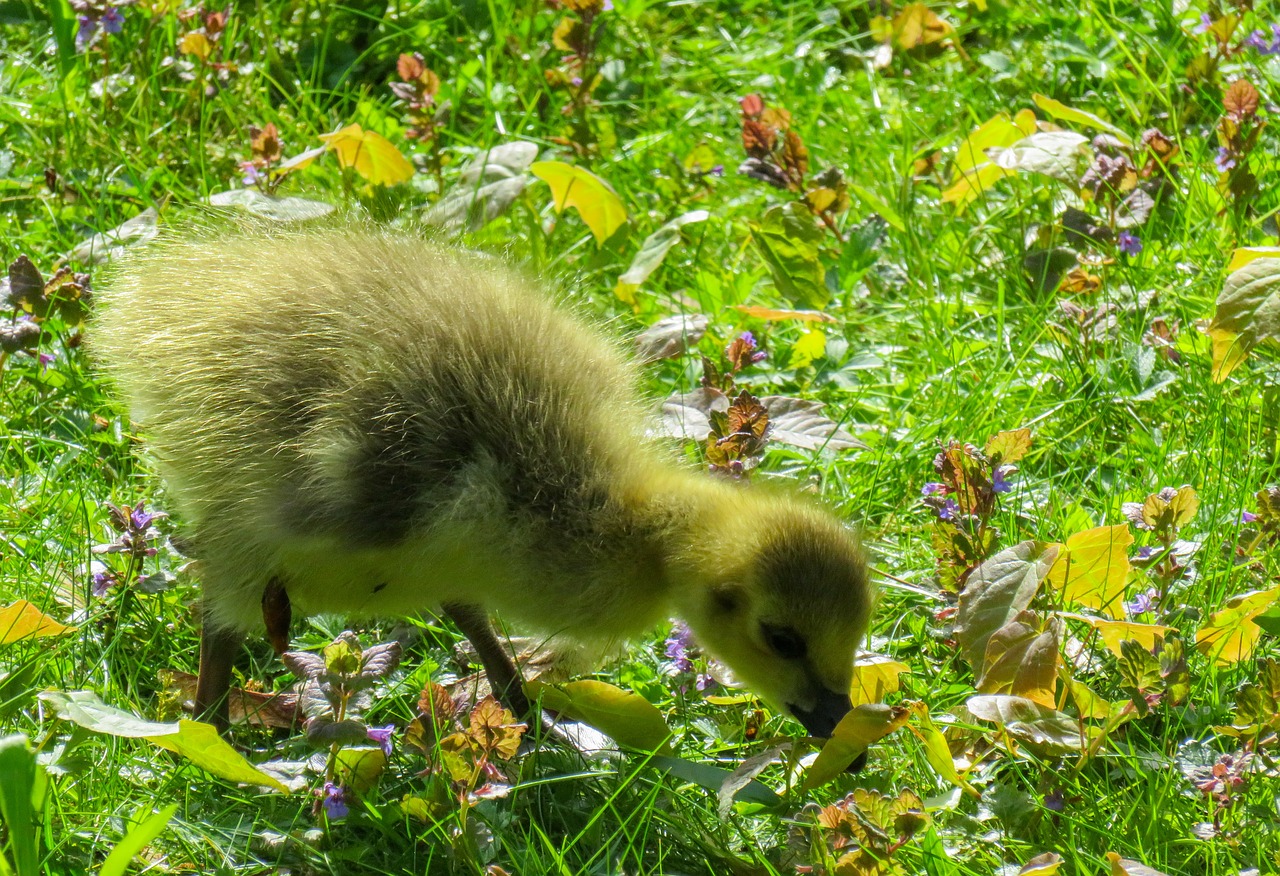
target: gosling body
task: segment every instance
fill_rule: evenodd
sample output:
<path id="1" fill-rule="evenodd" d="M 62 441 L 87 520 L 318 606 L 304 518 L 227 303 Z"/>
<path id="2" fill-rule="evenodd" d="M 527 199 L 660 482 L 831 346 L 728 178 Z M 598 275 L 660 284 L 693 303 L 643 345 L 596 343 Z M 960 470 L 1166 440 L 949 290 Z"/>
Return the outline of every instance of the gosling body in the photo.
<path id="1" fill-rule="evenodd" d="M 345 230 L 279 233 L 253 231 L 154 245 L 128 257 L 109 277 L 91 348 L 118 383 L 143 430 L 201 561 L 205 628 L 229 636 L 262 628 L 263 591 L 274 578 L 297 611 L 392 617 L 454 604 L 492 611 L 537 633 L 592 651 L 611 650 L 673 613 L 686 619 L 700 640 L 767 698 L 821 732 L 846 710 L 853 651 L 866 626 L 871 600 L 861 552 L 853 536 L 826 511 L 798 498 L 734 486 L 687 469 L 649 438 L 634 365 L 602 334 L 491 259 L 389 234 Z"/>

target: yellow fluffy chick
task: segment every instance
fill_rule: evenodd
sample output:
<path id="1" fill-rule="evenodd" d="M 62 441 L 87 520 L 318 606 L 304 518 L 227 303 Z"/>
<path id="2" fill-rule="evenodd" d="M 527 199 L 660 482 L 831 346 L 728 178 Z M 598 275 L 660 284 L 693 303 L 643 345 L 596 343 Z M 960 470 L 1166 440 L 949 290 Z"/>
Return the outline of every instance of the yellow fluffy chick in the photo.
<path id="1" fill-rule="evenodd" d="M 675 614 L 686 621 L 700 643 L 770 702 L 799 718 L 814 735 L 827 735 L 848 709 L 854 649 L 865 632 L 872 600 L 862 552 L 855 537 L 827 511 L 802 498 L 732 484 L 689 469 L 650 437 L 634 365 L 601 333 L 492 260 L 403 236 L 359 230 L 239 231 L 149 245 L 121 261 L 108 278 L 90 340 L 92 351 L 121 388 L 144 431 L 201 562 L 205 614 L 197 710 L 223 723 L 232 657 L 243 633 L 263 627 L 264 593 L 280 589 L 301 613 L 339 612 L 363 616 L 404 615 L 445 606 L 475 641 L 496 688 L 523 705 L 510 661 L 493 640 L 486 612 L 583 649 L 608 650 Z"/>

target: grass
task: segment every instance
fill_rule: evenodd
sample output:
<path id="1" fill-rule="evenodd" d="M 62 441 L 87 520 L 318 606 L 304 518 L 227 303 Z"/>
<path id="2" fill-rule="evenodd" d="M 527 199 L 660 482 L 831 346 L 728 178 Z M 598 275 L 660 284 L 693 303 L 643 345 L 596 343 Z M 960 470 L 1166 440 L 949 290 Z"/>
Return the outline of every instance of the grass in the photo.
<path id="1" fill-rule="evenodd" d="M 422 163 L 411 181 L 378 188 L 327 155 L 284 179 L 279 192 L 325 200 L 381 221 L 412 225 L 474 152 L 515 138 L 537 143 L 542 158 L 588 167 L 615 188 L 630 221 L 602 246 L 572 211 L 556 216 L 547 187 L 533 180 L 498 219 L 462 238 L 565 283 L 584 306 L 629 333 L 676 312 L 703 312 L 711 323 L 697 350 L 714 358 L 737 333 L 752 329 L 771 355 L 740 378 L 754 392 L 816 398 L 868 447 L 834 455 L 772 445 L 756 477 L 784 476 L 811 486 L 866 532 L 883 584 L 869 649 L 907 664 L 891 703 L 923 702 L 980 796 L 964 794 L 933 767 L 919 738 L 904 728 L 875 744 L 867 771 L 803 793 L 780 758 L 759 777 L 785 799 L 771 811 L 741 803 L 719 814 L 715 792 L 660 770 L 643 752 L 583 760 L 546 744 L 511 763 L 512 793 L 468 809 L 450 803 L 425 822 L 404 813 L 403 798 L 423 794 L 425 761 L 401 740 L 380 783 L 347 819 L 325 822 L 307 792 L 286 797 L 227 782 L 143 742 L 84 731 L 41 705 L 37 691 L 93 689 L 109 705 L 151 719 L 169 710 L 157 670 L 196 667 L 195 576 L 166 544 L 147 568 L 170 570 L 177 585 L 156 594 L 118 588 L 91 596 L 92 545 L 111 541 L 106 502 L 167 506 L 127 419 L 84 357 L 73 320 L 46 320 L 37 356 L 14 352 L 0 364 L 0 606 L 24 599 L 77 629 L 67 635 L 0 645 L 0 731 L 30 738 L 52 780 L 38 827 L 41 874 L 95 871 L 137 818 L 172 802 L 177 814 L 132 866 L 157 872 L 434 873 L 791 873 L 804 864 L 829 873 L 832 835 L 814 827 L 814 812 L 859 788 L 924 798 L 931 824 L 897 846 L 885 867 L 933 875 L 1013 872 L 1040 852 L 1060 854 L 1063 874 L 1108 873 L 1108 851 L 1172 875 L 1280 871 L 1275 718 L 1251 740 L 1228 736 L 1238 696 L 1280 652 L 1271 631 L 1238 660 L 1215 661 L 1195 647 L 1196 636 L 1234 595 L 1276 587 L 1280 553 L 1274 538 L 1241 555 L 1256 492 L 1280 481 L 1280 359 L 1264 344 L 1222 383 L 1214 383 L 1209 340 L 1194 325 L 1211 316 L 1235 247 L 1275 244 L 1275 132 L 1266 127 L 1246 159 L 1261 186 L 1246 192 L 1215 169 L 1224 86 L 1245 77 L 1259 89 L 1265 119 L 1276 99 L 1280 67 L 1242 39 L 1271 21 L 1247 11 L 1209 75 L 1192 77 L 1198 58 L 1215 55 L 1215 32 L 1195 33 L 1200 3 L 1177 19 L 1156 3 L 928 4 L 957 29 L 947 44 L 895 49 L 882 70 L 873 63 L 880 38 L 862 3 L 618 1 L 600 17 L 589 64 L 602 78 L 585 110 L 561 114 L 574 89 L 547 79 L 569 53 L 552 36 L 569 11 L 533 0 L 328 4 L 272 0 L 232 8 L 207 60 L 179 47 L 207 21 L 147 0 L 124 9 L 123 29 L 78 49 L 69 5 L 0 2 L 0 255 L 6 265 L 25 253 L 45 276 L 83 240 L 154 207 L 164 222 L 184 222 L 190 204 L 240 185 L 251 126 L 277 125 L 287 157 L 320 145 L 319 136 L 356 122 Z M 1181 704 L 1155 680 L 1144 692 L 1164 695 L 1148 713 L 1114 728 L 1092 758 L 1044 751 L 966 713 L 976 676 L 955 645 L 954 596 L 937 591 L 936 517 L 919 499 L 944 441 L 972 442 L 1026 426 L 1034 441 L 989 522 L 1001 531 L 989 554 L 1027 539 L 1056 543 L 1093 527 L 1126 523 L 1122 506 L 1169 486 L 1193 485 L 1201 505 L 1177 536 L 1200 545 L 1155 616 L 1185 644 L 1191 690 Z M 1076 184 L 1025 171 L 996 183 L 965 210 L 943 200 L 963 138 L 995 114 L 1033 108 L 1037 92 L 1101 117 L 1134 137 L 1154 126 L 1179 147 L 1172 187 L 1138 232 L 1143 251 L 1088 265 L 1099 287 L 1079 294 L 1035 285 L 1022 267 L 1026 253 L 1064 240 L 1059 217 L 1073 204 L 1105 224 L 1107 212 Z M 820 239 L 820 267 L 833 270 L 823 352 L 809 364 L 792 364 L 808 324 L 747 318 L 734 305 L 794 306 L 755 243 L 768 210 L 799 197 L 734 172 L 745 159 L 739 101 L 753 92 L 786 111 L 809 152 L 810 176 L 834 165 L 857 190 Z M 639 693 L 665 714 L 680 758 L 729 768 L 801 730 L 751 699 L 712 704 L 668 674 L 661 631 L 598 676 Z M 408 725 L 424 683 L 454 678 L 453 631 L 427 624 L 368 712 L 370 723 Z M 1073 621 L 1057 661 L 1119 711 L 1137 699 L 1120 660 Z M 418 51 L 440 80 L 435 144 L 406 138 L 405 106 L 389 91 L 400 53 Z M 628 306 L 612 291 L 646 237 L 674 216 L 704 208 Z M 252 759 L 304 763 L 312 752 L 301 735 L 239 728 L 233 739 Z M 693 353 L 649 367 L 654 398 L 698 385 L 699 356 Z M 1215 761 L 1254 754 L 1237 788 L 1217 798 L 1197 787 Z M 241 677 L 283 687 L 291 680 L 261 643 L 237 665 Z M 1062 305 L 1114 308 L 1111 327 L 1089 338 Z M 296 630 L 295 647 L 319 647 L 341 631 L 341 620 L 321 617 Z M 1147 336 L 1158 317 L 1176 328 L 1176 359 L 1159 354 Z M 1046 589 L 1034 607 L 1044 629 L 1061 600 Z M 1150 573 L 1134 568 L 1125 598 L 1147 589 Z M 12 856 L 20 831 L 6 822 L 0 846 Z M 1054 705 L 1078 715 L 1062 681 Z M 1067 118 L 1059 124 L 1092 137 L 1098 129 Z M 298 765 L 308 791 L 320 782 Z"/>

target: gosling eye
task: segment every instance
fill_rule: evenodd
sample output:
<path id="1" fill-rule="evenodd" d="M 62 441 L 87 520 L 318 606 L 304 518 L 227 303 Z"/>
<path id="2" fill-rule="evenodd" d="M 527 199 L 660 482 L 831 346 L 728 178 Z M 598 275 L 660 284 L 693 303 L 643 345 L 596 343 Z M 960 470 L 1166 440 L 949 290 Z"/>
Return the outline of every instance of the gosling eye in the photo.
<path id="1" fill-rule="evenodd" d="M 802 636 L 795 630 L 789 627 L 766 624 L 761 624 L 761 630 L 765 644 L 780 657 L 787 660 L 797 660 L 802 658 L 806 655 L 807 649 L 806 643 Z"/>

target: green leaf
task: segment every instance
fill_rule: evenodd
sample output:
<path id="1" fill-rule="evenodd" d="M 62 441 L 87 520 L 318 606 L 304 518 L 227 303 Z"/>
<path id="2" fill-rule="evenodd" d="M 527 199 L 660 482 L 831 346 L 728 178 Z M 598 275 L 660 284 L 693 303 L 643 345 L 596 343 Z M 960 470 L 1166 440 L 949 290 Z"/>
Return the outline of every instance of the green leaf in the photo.
<path id="1" fill-rule="evenodd" d="M 428 223 L 454 229 L 464 228 L 468 231 L 476 231 L 504 212 L 524 190 L 527 178 L 526 173 L 539 151 L 535 143 L 515 141 L 496 146 L 486 152 L 479 153 L 462 171 L 458 182 L 437 201 L 423 216 Z"/>
<path id="2" fill-rule="evenodd" d="M 135 824 L 116 846 L 108 856 L 99 872 L 99 876 L 124 876 L 133 857 L 158 836 L 168 824 L 178 809 L 178 804 L 172 804 L 159 811 L 151 814 L 139 822 L 140 811 L 134 818 Z"/>
<path id="3" fill-rule="evenodd" d="M 851 710 L 837 725 L 816 759 L 806 772 L 803 784 L 805 791 L 817 788 L 843 773 L 872 743 L 904 726 L 911 714 L 909 706 L 877 704 L 860 705 Z"/>
<path id="4" fill-rule="evenodd" d="M 556 686 L 534 681 L 524 685 L 529 697 L 541 699 L 543 707 L 589 724 L 625 746 L 644 751 L 672 752 L 668 741 L 671 733 L 660 711 L 640 695 L 597 680 L 579 680 Z"/>
<path id="5" fill-rule="evenodd" d="M 1196 638 L 1196 647 L 1203 654 L 1212 657 L 1218 666 L 1229 666 L 1252 655 L 1263 628 L 1252 621 L 1261 615 L 1280 599 L 1280 586 L 1266 591 L 1253 591 L 1238 595 L 1229 600 L 1223 610 L 1216 612 L 1198 632 Z"/>
<path id="6" fill-rule="evenodd" d="M 1028 608 L 1040 585 L 1058 555 L 1058 546 L 1032 541 L 1025 541 L 992 556 L 973 570 L 960 597 L 955 632 L 958 640 L 976 674 L 981 672 L 984 665 L 988 642 L 992 635 Z"/>
<path id="7" fill-rule="evenodd" d="M 650 764 L 680 779 L 690 782 L 717 793 L 733 778 L 733 772 L 701 762 L 694 762 L 671 756 L 657 755 L 650 759 Z M 782 807 L 786 802 L 767 786 L 757 780 L 753 779 L 734 792 L 733 799 L 737 802 L 757 804 L 769 808 Z"/>
<path id="8" fill-rule="evenodd" d="M 883 218 L 891 227 L 900 232 L 906 232 L 906 224 L 900 214 L 883 198 L 871 191 L 859 185 L 849 183 L 848 188 L 849 193 L 857 197 L 863 205 Z"/>
<path id="9" fill-rule="evenodd" d="M 771 208 L 766 212 L 760 224 L 752 226 L 754 241 L 769 269 L 780 294 L 794 305 L 821 310 L 831 299 L 825 280 L 825 272 L 819 260 L 819 246 L 824 237 L 809 213 L 793 204 Z"/>
<path id="10" fill-rule="evenodd" d="M 557 161 L 546 161 L 533 163 L 530 168 L 533 174 L 548 184 L 552 191 L 554 208 L 558 214 L 571 207 L 577 211 L 592 233 L 598 246 L 608 240 L 627 219 L 626 210 L 620 198 L 604 180 L 585 169 Z"/>
<path id="11" fill-rule="evenodd" d="M 1239 349 L 1240 358 L 1261 341 L 1280 342 L 1280 258 L 1257 258 L 1229 274 L 1217 299 L 1215 314 L 1208 330 L 1215 337 L 1232 338 L 1230 345 L 1222 344 L 1222 351 L 1215 345 L 1214 363 L 1215 371 L 1221 370 L 1232 351 Z"/>
<path id="12" fill-rule="evenodd" d="M 25 736 L 15 735 L 0 739 L 0 815 L 3 819 L 14 864 L 14 872 L 19 876 L 38 876 L 38 837 L 36 814 L 42 802 L 45 779 Z M 0 844 L 0 868 L 8 867 L 3 852 L 4 845 Z"/>
<path id="13" fill-rule="evenodd" d="M 945 736 L 933 721 L 926 704 L 920 701 L 912 707 L 912 712 L 920 727 L 908 722 L 907 728 L 923 745 L 926 760 L 930 766 L 940 777 L 975 797 L 981 797 L 980 793 L 959 774 Z"/>
<path id="14" fill-rule="evenodd" d="M 965 705 L 975 718 L 997 724 L 1017 740 L 1036 752 L 1045 755 L 1059 755 L 1082 750 L 1081 726 L 1070 716 L 1022 697 L 1002 695 L 978 695 L 970 698 Z M 1090 727 L 1086 730 L 1085 743 L 1096 732 L 1095 728 Z"/>
<path id="15" fill-rule="evenodd" d="M 990 150 L 991 160 L 996 166 L 1008 171 L 1020 171 L 1041 174 L 1073 185 L 1077 184 L 1088 163 L 1090 153 L 1087 136 L 1069 131 L 1052 131 L 1048 132 L 1037 132 L 1007 147 Z"/>
<path id="16" fill-rule="evenodd" d="M 152 743 L 181 755 L 208 772 L 225 780 L 271 788 L 288 794 L 288 788 L 276 778 L 257 769 L 225 741 L 212 725 L 184 719 L 179 722 L 179 731 L 175 734 L 147 737 Z"/>
<path id="17" fill-rule="evenodd" d="M 1078 124 L 1111 134 L 1127 148 L 1133 148 L 1134 144 L 1132 138 L 1121 129 L 1093 114 L 1086 111 L 1070 107 L 1055 99 L 1038 93 L 1033 95 L 1033 100 L 1037 106 L 1054 119 Z"/>
<path id="18" fill-rule="evenodd" d="M 641 286 L 661 264 L 669 251 L 681 238 L 681 230 L 684 226 L 705 221 L 711 215 L 705 210 L 696 210 L 684 214 L 671 220 L 645 239 L 626 272 L 620 276 L 618 282 L 633 286 Z"/>
<path id="19" fill-rule="evenodd" d="M 1058 664 L 1058 646 L 1060 622 L 1051 621 L 1044 630 L 1039 630 L 1035 613 L 1023 612 L 1018 618 L 993 633 L 988 641 L 982 674 L 976 685 L 979 691 L 986 693 L 1006 693 L 1027 698 L 1047 707 L 1054 707 Z"/>
<path id="20" fill-rule="evenodd" d="M 242 188 L 211 194 L 208 199 L 209 205 L 240 209 L 250 214 L 281 223 L 307 221 L 321 218 L 330 214 L 336 209 L 333 205 L 321 201 L 293 196 L 282 196 L 270 195 L 251 188 Z"/>
<path id="21" fill-rule="evenodd" d="M 124 738 L 145 738 L 177 733 L 179 729 L 179 724 L 148 721 L 106 704 L 93 691 L 42 691 L 38 698 L 61 717 L 91 731 Z"/>

